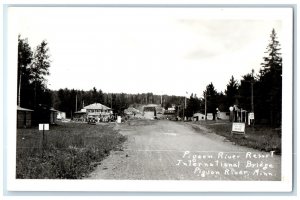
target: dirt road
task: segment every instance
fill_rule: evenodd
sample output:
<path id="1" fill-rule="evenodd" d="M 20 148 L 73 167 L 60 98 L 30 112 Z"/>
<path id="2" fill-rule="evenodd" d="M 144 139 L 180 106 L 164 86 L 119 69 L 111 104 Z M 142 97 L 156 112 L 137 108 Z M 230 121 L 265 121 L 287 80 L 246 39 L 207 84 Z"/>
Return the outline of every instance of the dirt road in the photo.
<path id="1" fill-rule="evenodd" d="M 272 180 L 277 181 L 281 180 L 281 157 L 268 152 L 262 152 L 252 149 L 235 145 L 227 141 L 222 137 L 210 132 L 199 124 L 196 131 L 189 123 L 161 120 L 152 121 L 148 120 L 138 120 L 136 121 L 130 121 L 116 126 L 120 133 L 127 136 L 128 140 L 123 144 L 123 150 L 115 151 L 98 166 L 95 171 L 91 173 L 88 179 L 144 180 L 246 180 Z"/>

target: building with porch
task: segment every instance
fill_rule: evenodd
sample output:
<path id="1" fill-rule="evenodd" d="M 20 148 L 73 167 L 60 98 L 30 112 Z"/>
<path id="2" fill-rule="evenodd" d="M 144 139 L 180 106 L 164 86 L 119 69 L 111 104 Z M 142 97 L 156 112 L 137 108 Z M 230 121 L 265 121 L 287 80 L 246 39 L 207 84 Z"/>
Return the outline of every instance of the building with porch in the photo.
<path id="1" fill-rule="evenodd" d="M 82 109 L 81 110 L 74 113 L 74 118 L 72 118 L 76 121 L 88 121 L 91 119 L 95 119 L 97 123 L 98 122 L 108 122 L 111 117 L 113 113 L 112 114 L 112 109 L 102 104 L 98 103 L 94 103 L 87 106 L 86 106 Z"/>

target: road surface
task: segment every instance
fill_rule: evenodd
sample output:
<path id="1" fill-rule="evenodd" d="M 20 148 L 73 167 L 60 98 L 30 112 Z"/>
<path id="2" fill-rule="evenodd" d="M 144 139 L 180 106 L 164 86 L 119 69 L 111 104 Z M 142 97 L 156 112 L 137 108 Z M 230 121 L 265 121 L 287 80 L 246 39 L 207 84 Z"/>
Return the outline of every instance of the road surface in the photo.
<path id="1" fill-rule="evenodd" d="M 281 181 L 281 157 L 270 152 L 262 152 L 233 144 L 222 137 L 215 134 L 198 124 L 196 129 L 189 123 L 179 122 L 164 120 L 136 120 L 134 121 L 129 121 L 123 124 L 119 124 L 115 127 L 129 139 L 123 144 L 123 150 L 113 151 L 86 179 L 103 179 L 126 180 L 243 180 L 247 181 L 252 180 L 264 180 Z"/>

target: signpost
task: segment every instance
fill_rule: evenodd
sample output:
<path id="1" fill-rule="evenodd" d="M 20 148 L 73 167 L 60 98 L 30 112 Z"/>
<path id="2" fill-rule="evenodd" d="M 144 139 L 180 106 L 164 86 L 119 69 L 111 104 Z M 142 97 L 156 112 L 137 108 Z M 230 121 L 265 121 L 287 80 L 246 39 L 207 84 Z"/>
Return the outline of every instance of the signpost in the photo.
<path id="1" fill-rule="evenodd" d="M 238 134 L 242 135 L 245 134 L 245 123 L 234 123 L 236 122 L 232 123 L 232 129 L 231 133 L 234 134 Z"/>
<path id="2" fill-rule="evenodd" d="M 231 105 L 231 107 L 229 107 L 230 114 L 229 118 L 230 122 L 233 122 L 234 120 L 234 111 L 233 113 L 234 109 Z"/>
<path id="3" fill-rule="evenodd" d="M 49 124 L 39 124 L 39 130 L 44 130 L 42 131 L 46 130 L 49 130 Z"/>
<path id="4" fill-rule="evenodd" d="M 213 120 L 213 114 L 211 113 L 207 113 L 207 120 Z"/>
<path id="5" fill-rule="evenodd" d="M 42 131 L 40 130 L 44 131 L 42 133 L 43 134 L 42 137 L 42 146 L 43 148 L 46 144 L 46 141 L 44 132 L 46 129 L 46 131 L 49 130 L 49 124 L 39 124 L 39 130 Z"/>
<path id="6" fill-rule="evenodd" d="M 254 119 L 254 113 L 252 112 L 250 113 L 249 114 L 249 119 Z"/>
<path id="7" fill-rule="evenodd" d="M 255 119 L 254 114 L 254 112 L 252 112 L 248 114 L 248 125 L 252 124 L 251 123 L 251 119 L 253 121 Z"/>
<path id="8" fill-rule="evenodd" d="M 117 123 L 121 123 L 121 116 L 117 116 Z"/>

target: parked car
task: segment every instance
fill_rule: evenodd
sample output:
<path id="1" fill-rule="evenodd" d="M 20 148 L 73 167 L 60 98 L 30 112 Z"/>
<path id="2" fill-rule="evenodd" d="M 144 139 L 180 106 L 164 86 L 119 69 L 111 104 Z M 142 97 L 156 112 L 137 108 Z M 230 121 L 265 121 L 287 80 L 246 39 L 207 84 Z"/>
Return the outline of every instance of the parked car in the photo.
<path id="1" fill-rule="evenodd" d="M 95 125 L 96 123 L 96 119 L 93 117 L 89 118 L 88 119 L 88 124 Z"/>

